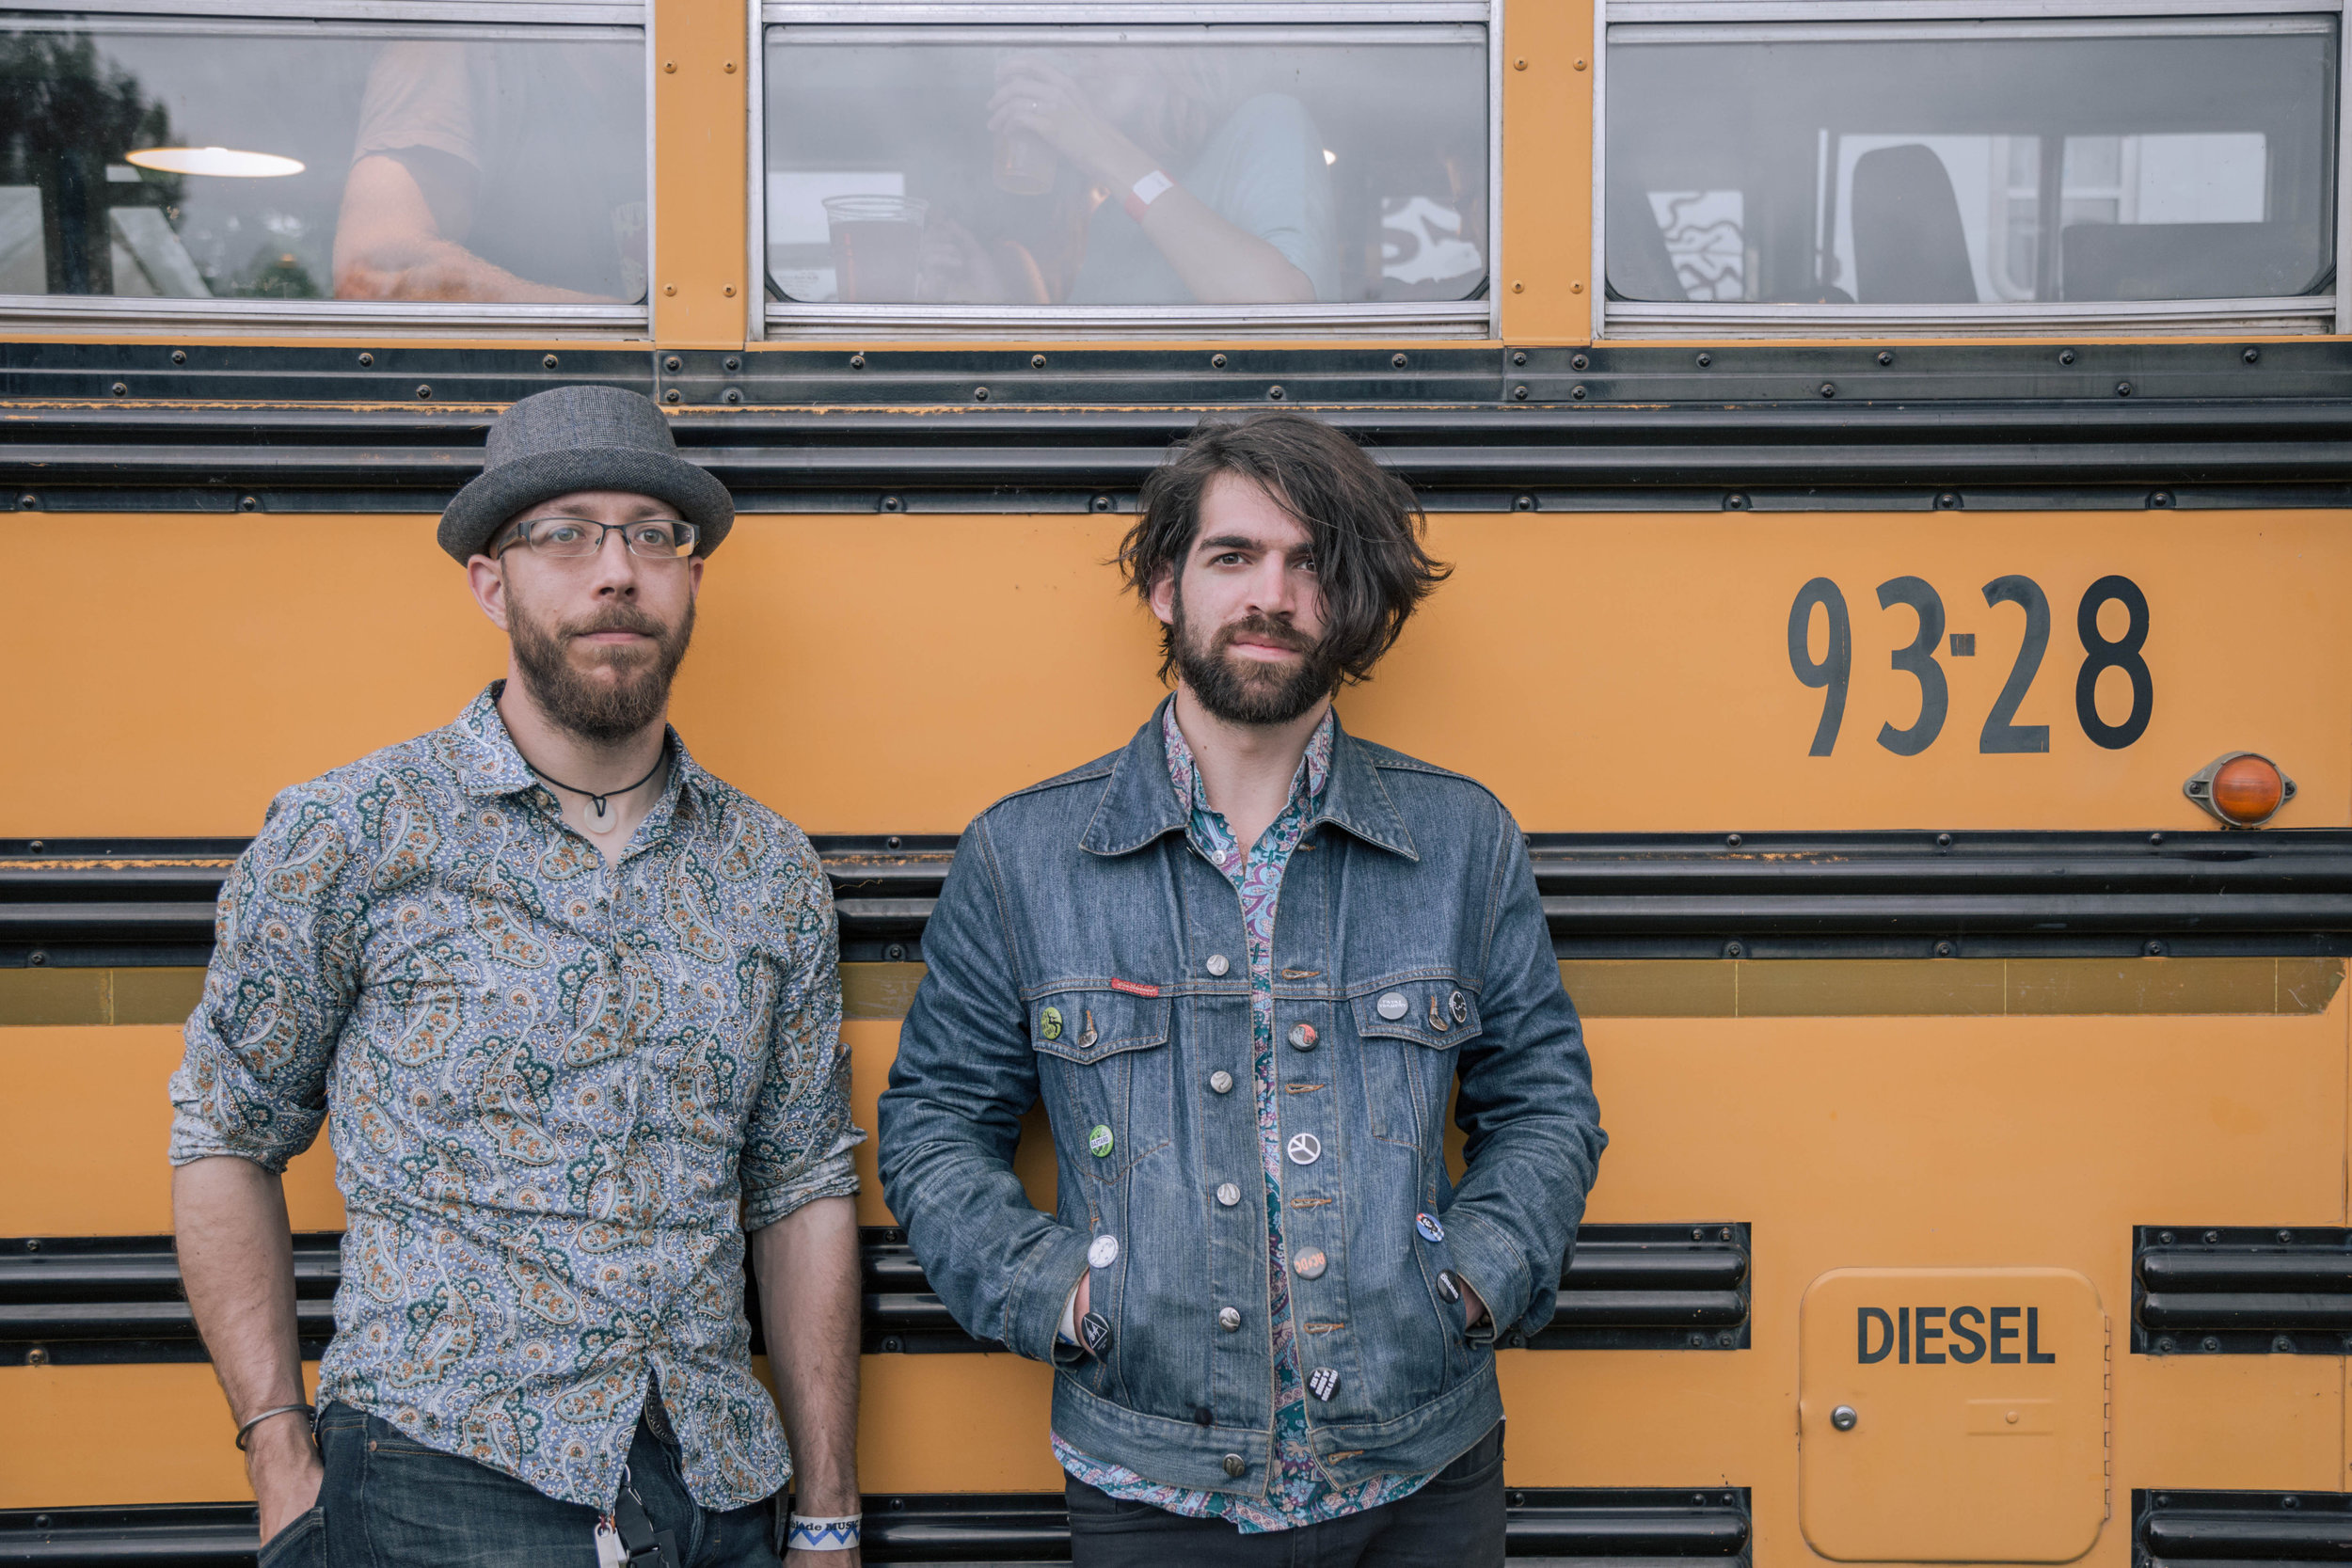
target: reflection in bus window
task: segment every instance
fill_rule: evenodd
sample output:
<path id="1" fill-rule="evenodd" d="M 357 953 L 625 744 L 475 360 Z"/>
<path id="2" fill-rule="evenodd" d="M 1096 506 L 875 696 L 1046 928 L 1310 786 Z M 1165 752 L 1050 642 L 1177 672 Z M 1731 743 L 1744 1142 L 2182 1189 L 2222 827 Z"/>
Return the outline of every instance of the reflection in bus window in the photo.
<path id="1" fill-rule="evenodd" d="M 296 31 L 262 23 L 18 19 L 0 39 L 0 294 L 634 304 L 644 296 L 645 212 L 643 37 L 620 28 L 557 32 L 317 24 Z"/>
<path id="2" fill-rule="evenodd" d="M 766 216 L 771 297 L 806 302 L 1052 305 L 1295 304 L 1470 298 L 1485 291 L 1486 213 L 1485 44 L 1477 29 L 1185 30 L 777 28 L 769 29 Z"/>
<path id="3" fill-rule="evenodd" d="M 2332 288 L 2336 26 L 2331 17 L 2224 20 L 1613 26 L 1609 32 L 1606 237 L 1610 295 L 1620 299 L 1911 305 L 2283 297 Z"/>

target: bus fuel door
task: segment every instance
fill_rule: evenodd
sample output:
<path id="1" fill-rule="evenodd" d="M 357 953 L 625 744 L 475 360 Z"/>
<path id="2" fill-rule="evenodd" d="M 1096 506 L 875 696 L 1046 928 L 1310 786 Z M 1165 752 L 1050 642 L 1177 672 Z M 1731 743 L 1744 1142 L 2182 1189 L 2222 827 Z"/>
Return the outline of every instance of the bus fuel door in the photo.
<path id="1" fill-rule="evenodd" d="M 1801 1313 L 1800 1512 L 1802 1530 L 1815 1552 L 1843 1561 L 2056 1563 L 2077 1559 L 2093 1545 L 2108 1514 L 2107 1448 L 2108 1321 L 2090 1280 L 2068 1269 L 1844 1269 L 1822 1275 L 1806 1290 Z"/>

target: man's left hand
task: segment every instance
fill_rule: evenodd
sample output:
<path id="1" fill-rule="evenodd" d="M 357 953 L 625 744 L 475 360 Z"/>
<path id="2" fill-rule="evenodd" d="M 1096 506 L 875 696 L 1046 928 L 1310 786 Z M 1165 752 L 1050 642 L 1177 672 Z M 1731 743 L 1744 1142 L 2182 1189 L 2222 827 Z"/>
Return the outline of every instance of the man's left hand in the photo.
<path id="1" fill-rule="evenodd" d="M 783 1560 L 786 1568 L 862 1568 L 861 1548 L 853 1547 L 834 1550 L 790 1549 L 787 1552 Z"/>
<path id="2" fill-rule="evenodd" d="M 1488 1313 L 1485 1304 L 1473 1287 L 1457 1275 L 1457 1279 L 1464 1297 L 1466 1329 L 1474 1329 L 1487 1319 Z"/>

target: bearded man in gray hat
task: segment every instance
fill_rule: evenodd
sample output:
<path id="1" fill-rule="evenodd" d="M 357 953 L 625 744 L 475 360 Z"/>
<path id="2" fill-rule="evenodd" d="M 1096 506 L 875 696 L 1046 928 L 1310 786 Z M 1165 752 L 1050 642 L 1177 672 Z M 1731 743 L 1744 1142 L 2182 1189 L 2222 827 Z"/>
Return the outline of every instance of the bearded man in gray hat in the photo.
<path id="1" fill-rule="evenodd" d="M 635 392 L 577 386 L 524 399 L 492 427 L 485 468 L 442 515 L 437 537 L 511 646 L 510 666 L 449 725 L 282 792 L 221 890 L 215 952 L 171 1087 L 175 1227 L 183 1275 L 260 1502 L 263 1564 L 770 1566 L 844 1568 L 859 1560 L 854 1446 L 859 1294 L 850 1122 L 830 886 L 810 843 L 794 826 L 698 768 L 664 720 L 706 562 L 734 520 L 725 487 L 677 454 L 664 416 Z M 282 1170 L 328 1123 L 349 1224 L 315 1411 L 305 1400 Z M 781 1411 L 753 1374 L 743 1289 L 747 1236 Z M 797 1505 L 768 1508 L 797 1465 Z"/>

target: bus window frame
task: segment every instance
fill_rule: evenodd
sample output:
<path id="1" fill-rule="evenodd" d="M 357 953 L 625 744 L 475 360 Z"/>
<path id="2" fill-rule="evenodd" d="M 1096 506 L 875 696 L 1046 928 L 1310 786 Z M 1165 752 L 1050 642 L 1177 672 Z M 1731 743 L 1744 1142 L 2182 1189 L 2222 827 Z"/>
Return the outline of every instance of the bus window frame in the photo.
<path id="1" fill-rule="evenodd" d="M 258 29 L 311 23 L 349 26 L 356 36 L 435 23 L 486 38 L 635 38 L 644 59 L 647 296 L 635 306 L 560 305 L 525 302 L 395 302 L 335 300 L 186 299 L 117 295 L 0 294 L 0 323 L 22 329 L 85 332 L 110 328 L 340 335 L 358 328 L 395 337 L 505 339 L 530 337 L 649 339 L 652 335 L 652 283 L 656 271 L 655 90 L 657 71 L 653 0 L 104 0 L 103 12 L 87 0 L 9 0 L 0 10 L 29 19 L 59 16 L 87 19 L 123 32 L 138 22 L 184 24 L 188 32 L 238 32 L 248 23 Z"/>
<path id="2" fill-rule="evenodd" d="M 1590 331 L 1594 340 L 2050 336 L 2076 332 L 2180 336 L 2202 334 L 2352 334 L 2352 283 L 2343 274 L 2352 240 L 2352 120 L 2344 102 L 2352 57 L 2352 19 L 2342 0 L 1597 0 L 1593 9 L 1595 77 L 1592 106 L 1592 252 L 1597 285 L 1591 291 Z M 1911 306 L 1612 300 L 1607 286 L 1607 129 L 1611 26 L 1669 24 L 1699 31 L 1712 24 L 1928 23 L 2211 20 L 2279 18 L 2334 18 L 2338 40 L 2335 146 L 2334 288 L 2331 293 L 2284 297 L 2097 302 L 2002 302 Z"/>
<path id="3" fill-rule="evenodd" d="M 1508 0 L 756 0 L 748 7 L 747 337 L 752 343 L 839 341 L 1242 340 L 1255 338 L 1500 340 L 1502 320 L 1503 14 Z M 1486 53 L 1487 234 L 1486 294 L 1467 301 L 1253 306 L 997 306 L 808 304 L 768 300 L 765 87 L 768 27 L 776 25 L 931 28 L 1021 26 L 1088 28 L 1204 24 L 1283 27 L 1457 24 L 1483 28 Z"/>

